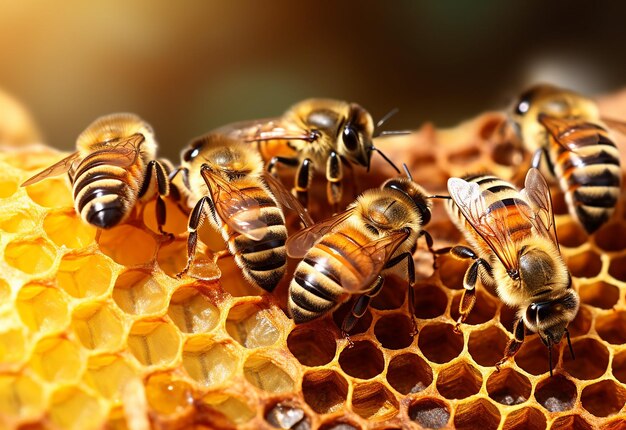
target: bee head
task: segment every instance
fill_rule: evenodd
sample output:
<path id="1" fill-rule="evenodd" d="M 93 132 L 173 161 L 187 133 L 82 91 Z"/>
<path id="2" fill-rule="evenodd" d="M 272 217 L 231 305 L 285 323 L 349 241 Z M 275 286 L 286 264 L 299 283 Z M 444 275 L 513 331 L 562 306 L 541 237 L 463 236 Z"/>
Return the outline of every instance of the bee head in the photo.
<path id="1" fill-rule="evenodd" d="M 372 152 L 374 149 L 372 139 L 374 128 L 372 117 L 366 110 L 356 103 L 350 103 L 349 110 L 346 120 L 340 128 L 338 138 L 338 146 L 339 152 L 351 162 L 365 167 L 369 169 Z"/>
<path id="2" fill-rule="evenodd" d="M 195 139 L 191 141 L 187 148 L 182 152 L 181 156 L 182 162 L 190 163 L 199 156 L 203 149 L 208 143 L 208 138 L 204 136 Z"/>
<path id="3" fill-rule="evenodd" d="M 428 224 L 431 218 L 431 204 L 424 189 L 409 177 L 398 177 L 387 180 L 383 183 L 382 188 L 386 188 L 394 190 L 401 193 L 412 202 L 416 210 L 420 214 L 422 226 Z"/>
<path id="4" fill-rule="evenodd" d="M 531 303 L 526 309 L 524 316 L 524 321 L 526 325 L 530 330 L 539 334 L 543 342 L 548 346 L 560 342 L 565 332 L 569 323 L 575 318 L 579 307 L 579 296 L 572 288 L 568 288 L 560 297 L 552 300 Z"/>

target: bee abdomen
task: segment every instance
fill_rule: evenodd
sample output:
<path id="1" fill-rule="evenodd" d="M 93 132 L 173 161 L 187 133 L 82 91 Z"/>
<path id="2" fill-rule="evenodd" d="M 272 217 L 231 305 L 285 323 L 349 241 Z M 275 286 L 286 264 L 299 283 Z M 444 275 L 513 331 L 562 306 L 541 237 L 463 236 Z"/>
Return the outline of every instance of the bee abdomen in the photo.
<path id="1" fill-rule="evenodd" d="M 308 259 L 302 261 L 298 266 L 290 285 L 288 305 L 290 313 L 296 324 L 303 323 L 317 318 L 334 308 L 338 303 L 340 297 L 343 293 L 342 287 L 332 279 L 338 277 L 336 274 L 331 277 L 324 274 L 329 269 L 324 263 L 316 264 L 315 259 Z"/>

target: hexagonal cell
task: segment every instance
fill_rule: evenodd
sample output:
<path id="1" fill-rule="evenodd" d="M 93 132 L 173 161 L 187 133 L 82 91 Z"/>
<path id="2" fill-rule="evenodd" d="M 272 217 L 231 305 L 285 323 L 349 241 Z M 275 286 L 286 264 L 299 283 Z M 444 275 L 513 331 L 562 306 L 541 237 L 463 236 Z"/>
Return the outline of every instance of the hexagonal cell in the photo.
<path id="1" fill-rule="evenodd" d="M 348 390 L 348 383 L 340 374 L 332 370 L 320 370 L 308 372 L 304 375 L 302 383 L 302 393 L 307 404 L 316 412 L 320 414 L 332 413 L 343 409 L 347 398 Z"/>
<path id="2" fill-rule="evenodd" d="M 458 151 L 449 153 L 447 157 L 448 163 L 465 165 L 477 161 L 481 157 L 481 153 L 478 148 L 471 147 Z"/>
<path id="3" fill-rule="evenodd" d="M 449 362 L 460 354 L 463 348 L 463 336 L 454 333 L 454 325 L 443 323 L 432 323 L 424 326 L 421 330 L 418 337 L 418 345 L 420 350 L 428 360 L 440 364 Z"/>
<path id="4" fill-rule="evenodd" d="M 626 351 L 623 351 L 615 355 L 614 354 L 612 365 L 612 372 L 615 378 L 622 383 L 626 384 Z"/>
<path id="5" fill-rule="evenodd" d="M 43 389 L 39 383 L 27 376 L 21 375 L 0 375 L 0 415 L 5 415 L 17 417 L 22 420 L 35 418 L 43 412 L 46 406 Z"/>
<path id="6" fill-rule="evenodd" d="M 58 428 L 79 430 L 100 428 L 103 423 L 106 413 L 97 398 L 77 387 L 63 387 L 54 393 L 51 398 L 48 412 L 51 420 Z"/>
<path id="7" fill-rule="evenodd" d="M 443 368 L 437 376 L 437 389 L 442 396 L 449 399 L 463 399 L 479 392 L 482 385 L 482 377 L 479 371 L 465 361 L 460 361 Z"/>
<path id="8" fill-rule="evenodd" d="M 14 180 L 10 179 L 1 179 L 0 182 L 0 198 L 4 199 L 9 197 L 13 195 L 17 190 L 18 189 L 18 185 Z"/>
<path id="9" fill-rule="evenodd" d="M 620 257 L 615 257 L 610 260 L 609 268 L 608 271 L 609 275 L 616 279 L 620 281 L 626 281 L 626 256 L 618 256 Z"/>
<path id="10" fill-rule="evenodd" d="M 448 303 L 448 299 L 445 293 L 438 286 L 430 284 L 418 284 L 415 288 L 415 305 L 414 303 L 415 317 L 423 319 L 431 319 L 444 314 Z"/>
<path id="11" fill-rule="evenodd" d="M 477 429 L 486 430 L 496 430 L 501 420 L 501 416 L 497 407 L 487 399 L 481 398 L 476 400 L 461 404 L 456 408 L 454 420 L 454 425 L 457 430 L 473 430 Z"/>
<path id="12" fill-rule="evenodd" d="M 127 345 L 130 351 L 133 355 L 141 364 L 146 366 L 153 365 L 165 366 L 171 364 L 176 360 L 180 346 L 181 340 L 178 330 L 171 324 L 158 320 L 154 321 L 146 320 L 135 322 L 130 331 L 128 338 Z"/>
<path id="13" fill-rule="evenodd" d="M 339 363 L 341 367 L 347 374 L 356 378 L 365 379 L 370 379 L 381 373 L 384 369 L 384 358 L 382 352 L 370 341 L 365 340 L 354 342 L 353 346 L 344 348 L 339 355 Z"/>
<path id="14" fill-rule="evenodd" d="M 373 318 L 370 309 L 367 309 L 365 313 L 357 322 L 353 329 L 349 333 L 352 335 L 354 335 L 366 332 L 368 330 L 372 323 Z M 333 320 L 336 326 L 341 329 L 344 319 L 348 313 L 351 311 L 353 303 L 352 301 L 348 301 L 340 306 L 337 310 L 333 312 Z"/>
<path id="15" fill-rule="evenodd" d="M 7 208 L 3 208 L 3 212 L 0 216 L 0 230 L 10 233 L 25 232 L 33 232 L 39 222 L 34 217 L 33 213 L 23 210 L 18 209 L 14 210 L 10 210 Z"/>
<path id="16" fill-rule="evenodd" d="M 609 380 L 605 380 L 586 386 L 583 390 L 581 396 L 582 407 L 595 416 L 600 417 L 607 417 L 618 413 L 622 408 L 626 402 L 626 389 L 613 381 Z"/>
<path id="17" fill-rule="evenodd" d="M 465 324 L 474 325 L 482 324 L 487 322 L 493 320 L 496 314 L 498 306 L 498 300 L 483 290 L 485 289 L 477 289 L 476 295 L 477 299 L 474 307 L 466 319 Z M 459 311 L 459 306 L 462 296 L 461 292 L 454 296 L 451 306 L 451 316 L 456 322 L 460 316 Z"/>
<path id="18" fill-rule="evenodd" d="M 69 320 L 69 313 L 65 299 L 61 293 L 55 288 L 35 283 L 31 283 L 22 287 L 18 293 L 15 306 L 23 323 L 33 332 L 49 333 L 63 329 L 67 324 Z"/>
<path id="19" fill-rule="evenodd" d="M 592 430 L 595 428 L 584 419 L 584 418 L 579 415 L 570 415 L 561 417 L 557 418 L 550 427 L 550 430 Z"/>
<path id="20" fill-rule="evenodd" d="M 11 242 L 6 246 L 4 257 L 7 263 L 11 266 L 27 274 L 41 274 L 48 271 L 52 266 L 54 262 L 56 254 L 55 248 L 46 240 L 38 239 L 27 241 L 18 240 Z"/>
<path id="21" fill-rule="evenodd" d="M 127 224 L 124 224 L 110 229 L 103 229 L 98 242 L 101 251 L 119 264 L 126 266 L 141 265 L 151 262 L 156 256 L 157 245 L 154 237 L 145 231 Z"/>
<path id="22" fill-rule="evenodd" d="M 463 288 L 463 279 L 469 265 L 466 261 L 458 260 L 448 254 L 440 255 L 437 260 L 439 269 L 438 271 L 441 281 L 448 288 L 458 290 Z"/>
<path id="23" fill-rule="evenodd" d="M 239 398 L 220 393 L 210 393 L 203 397 L 200 401 L 196 402 L 196 406 L 200 413 L 209 416 L 211 425 L 215 428 L 231 428 L 245 424 L 255 417 L 255 410 L 250 407 L 245 401 Z"/>
<path id="24" fill-rule="evenodd" d="M 525 376 L 517 372 L 511 368 L 505 368 L 500 371 L 496 371 L 489 376 L 486 386 L 489 397 L 501 404 L 509 406 L 524 403 L 530 396 L 532 387 L 529 379 Z"/>
<path id="25" fill-rule="evenodd" d="M 57 282 L 59 287 L 75 298 L 97 297 L 107 292 L 110 288 L 112 275 L 110 261 L 101 255 L 95 254 L 85 256 L 68 254 L 62 258 L 57 275 Z"/>
<path id="26" fill-rule="evenodd" d="M 354 412 L 366 419 L 375 421 L 388 419 L 394 416 L 398 413 L 399 405 L 398 401 L 392 393 L 383 385 L 377 382 L 369 382 L 355 385 L 352 397 L 352 407 Z"/>
<path id="27" fill-rule="evenodd" d="M 271 358 L 267 356 L 259 354 L 255 354 L 247 358 L 244 364 L 244 376 L 251 384 L 265 391 L 276 393 L 280 393 L 292 391 L 294 386 L 294 379 Z"/>
<path id="28" fill-rule="evenodd" d="M 301 407 L 291 404 L 291 402 L 278 402 L 266 410 L 264 417 L 267 423 L 276 428 L 282 429 L 301 430 L 309 430 L 311 426 L 310 420 Z"/>
<path id="29" fill-rule="evenodd" d="M 523 160 L 523 155 L 519 147 L 515 145 L 511 142 L 505 142 L 495 146 L 491 154 L 493 161 L 498 164 L 509 167 L 517 166 L 521 164 Z"/>
<path id="30" fill-rule="evenodd" d="M 468 346 L 468 350 L 474 361 L 481 366 L 490 367 L 494 366 L 503 356 L 508 339 L 507 335 L 498 326 L 492 325 L 483 330 L 470 332 Z"/>
<path id="31" fill-rule="evenodd" d="M 609 360 L 609 351 L 602 343 L 592 338 L 576 339 L 572 343 L 572 347 L 576 356 L 574 360 L 568 352 L 564 352 L 562 366 L 569 374 L 578 379 L 583 380 L 591 380 L 599 377 L 604 374 L 608 366 Z"/>
<path id="32" fill-rule="evenodd" d="M 527 408 L 518 409 L 508 414 L 505 419 L 502 429 L 505 430 L 545 430 L 547 425 L 546 416 L 539 410 L 532 407 L 525 407 Z"/>
<path id="33" fill-rule="evenodd" d="M 82 374 L 84 365 L 84 359 L 78 346 L 67 339 L 63 337 L 54 337 L 40 340 L 36 346 L 31 357 L 30 362 L 31 368 L 45 380 L 59 384 L 63 381 L 67 382 L 75 380 Z"/>
<path id="34" fill-rule="evenodd" d="M 24 334 L 21 329 L 8 329 L 6 330 L 0 331 L 0 362 L 8 365 L 10 363 L 21 363 L 25 358 L 26 340 Z"/>
<path id="35" fill-rule="evenodd" d="M 393 275 L 389 275 L 385 277 L 385 283 L 380 293 L 373 298 L 370 306 L 374 309 L 385 310 L 392 310 L 400 308 L 404 302 L 407 295 L 407 291 L 408 285 L 406 280 Z"/>
<path id="36" fill-rule="evenodd" d="M 511 334 L 513 334 L 513 328 L 516 321 L 518 320 L 517 315 L 517 309 L 508 306 L 503 303 L 500 309 L 500 314 L 499 318 L 500 322 L 505 329 Z"/>
<path id="37" fill-rule="evenodd" d="M 149 406 L 155 412 L 160 415 L 178 415 L 191 408 L 194 403 L 193 392 L 191 386 L 187 383 L 168 373 L 154 373 L 149 377 L 145 383 L 145 395 Z"/>
<path id="38" fill-rule="evenodd" d="M 553 207 L 555 215 L 565 215 L 569 213 L 569 210 L 563 193 L 559 190 L 553 187 L 551 190 Z"/>
<path id="39" fill-rule="evenodd" d="M 335 357 L 336 351 L 336 340 L 334 334 L 327 330 L 302 326 L 296 326 L 289 334 L 287 341 L 287 345 L 292 354 L 296 357 L 301 364 L 308 366 L 321 366 L 329 363 Z"/>
<path id="40" fill-rule="evenodd" d="M 95 389 L 99 394 L 112 402 L 124 402 L 124 391 L 130 381 L 139 378 L 139 373 L 123 358 L 118 355 L 108 354 L 100 356 L 91 357 L 88 362 L 87 369 L 84 378 L 88 385 Z"/>
<path id="41" fill-rule="evenodd" d="M 359 425 L 352 421 L 346 418 L 342 417 L 337 419 L 332 419 L 327 422 L 322 423 L 319 428 L 319 430 L 360 430 L 362 429 Z"/>
<path id="42" fill-rule="evenodd" d="M 550 365 L 549 360 L 549 350 L 540 340 L 539 336 L 526 337 L 526 338 L 519 352 L 516 354 L 514 359 L 518 366 L 532 375 L 540 375 L 549 372 Z M 553 346 L 553 363 L 558 355 L 558 349 Z"/>
<path id="43" fill-rule="evenodd" d="M 116 280 L 112 294 L 113 299 L 120 309 L 126 313 L 134 315 L 145 315 L 155 313 L 161 313 L 168 304 L 168 292 L 166 288 L 158 282 L 158 280 L 149 273 L 141 270 L 126 270 Z"/>
<path id="44" fill-rule="evenodd" d="M 184 333 L 206 333 L 214 329 L 219 321 L 220 314 L 219 310 L 209 297 L 209 293 L 201 285 L 193 286 L 181 287 L 174 292 L 169 302 L 168 315 L 180 330 Z"/>
<path id="45" fill-rule="evenodd" d="M 577 223 L 573 221 L 567 221 L 562 223 L 557 223 L 557 235 L 559 243 L 561 246 L 569 248 L 575 248 L 583 244 L 587 241 L 587 236 L 583 228 Z"/>
<path id="46" fill-rule="evenodd" d="M 166 222 L 162 229 L 165 231 L 177 235 L 184 233 L 187 229 L 188 219 L 188 215 L 182 212 L 173 200 L 174 199 L 164 199 L 166 210 Z M 154 232 L 158 233 L 158 229 L 156 217 L 156 199 L 149 201 L 143 206 L 143 221 L 146 226 Z"/>
<path id="47" fill-rule="evenodd" d="M 584 335 L 588 333 L 591 327 L 591 323 L 593 318 L 592 313 L 589 307 L 585 305 L 582 305 L 573 321 L 569 324 L 568 329 L 570 333 L 570 337 L 573 338 Z"/>
<path id="48" fill-rule="evenodd" d="M 58 178 L 60 179 L 49 179 L 26 187 L 26 191 L 30 198 L 38 205 L 49 208 L 54 208 L 73 207 L 73 201 L 70 188 L 66 180 Z"/>
<path id="49" fill-rule="evenodd" d="M 182 359 L 183 365 L 189 376 L 195 380 L 200 384 L 207 387 L 213 387 L 228 381 L 236 370 L 238 365 L 238 361 L 236 353 L 231 346 L 221 343 L 215 343 L 209 339 L 201 337 L 189 339 L 184 345 Z"/>
<path id="50" fill-rule="evenodd" d="M 447 426 L 450 418 L 450 408 L 446 403 L 439 399 L 429 398 L 422 398 L 411 403 L 408 409 L 408 414 L 410 419 L 418 424 L 422 427 L 430 429 L 439 429 Z"/>
<path id="51" fill-rule="evenodd" d="M 92 302 L 80 305 L 75 310 L 72 317 L 72 327 L 82 345 L 87 349 L 94 350 L 100 349 L 106 351 L 114 349 L 120 346 L 124 342 L 125 338 L 124 324 L 120 317 L 111 306 L 105 303 Z"/>
<path id="52" fill-rule="evenodd" d="M 583 303 L 602 309 L 612 309 L 619 299 L 619 290 L 617 286 L 601 281 L 590 284 L 581 285 L 579 289 L 580 298 Z"/>
<path id="53" fill-rule="evenodd" d="M 416 393 L 423 390 L 431 384 L 433 380 L 433 373 L 428 363 L 419 356 L 412 353 L 405 353 L 394 357 L 389 364 L 386 375 L 387 380 L 394 389 L 402 394 Z"/>
<path id="54" fill-rule="evenodd" d="M 230 310 L 226 322 L 226 330 L 231 337 L 246 348 L 255 348 L 273 345 L 278 339 L 280 334 L 274 321 L 274 317 L 271 311 L 255 303 L 245 302 L 234 306 Z"/>
<path id="55" fill-rule="evenodd" d="M 377 322 L 374 329 L 375 336 L 383 348 L 395 350 L 408 347 L 413 341 L 415 327 L 414 322 L 411 318 L 403 314 L 398 313 L 394 313 L 382 316 Z"/>
<path id="56" fill-rule="evenodd" d="M 619 251 L 625 248 L 626 243 L 624 239 L 626 236 L 626 225 L 621 222 L 609 222 L 601 227 L 594 235 L 594 239 L 598 247 L 606 251 Z"/>
<path id="57" fill-rule="evenodd" d="M 600 272 L 602 268 L 602 262 L 600 256 L 591 250 L 576 254 L 567 258 L 567 264 L 572 276 L 579 278 L 591 278 L 597 276 Z"/>
<path id="58" fill-rule="evenodd" d="M 76 213 L 74 209 L 70 210 L 50 213 L 46 216 L 43 223 L 43 227 L 49 239 L 53 241 L 57 246 L 71 248 L 73 249 L 86 247 L 93 242 L 96 234 L 96 228 L 84 222 Z"/>
<path id="59" fill-rule="evenodd" d="M 572 409 L 577 395 L 576 385 L 570 380 L 556 373 L 553 377 L 548 377 L 537 384 L 534 395 L 539 404 L 551 412 L 561 412 Z"/>
<path id="60" fill-rule="evenodd" d="M 626 343 L 626 311 L 621 311 L 619 312 L 611 312 L 607 314 L 597 316 L 595 326 L 597 332 L 602 339 L 612 344 L 620 345 Z"/>

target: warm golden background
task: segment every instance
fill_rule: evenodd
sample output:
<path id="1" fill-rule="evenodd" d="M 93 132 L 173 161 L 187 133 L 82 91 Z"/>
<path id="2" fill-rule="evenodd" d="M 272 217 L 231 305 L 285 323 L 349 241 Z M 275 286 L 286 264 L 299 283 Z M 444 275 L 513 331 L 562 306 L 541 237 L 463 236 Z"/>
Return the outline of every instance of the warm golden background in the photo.
<path id="1" fill-rule="evenodd" d="M 612 91 L 626 83 L 624 5 L 619 2 L 522 2 L 394 1 L 317 1 L 313 2 L 271 1 L 192 1 L 180 2 L 145 0 L 125 1 L 44 1 L 4 0 L 0 6 L 0 86 L 29 106 L 48 144 L 70 150 L 78 133 L 97 116 L 116 111 L 135 111 L 154 125 L 164 154 L 176 158 L 181 146 L 194 136 L 230 121 L 277 115 L 293 102 L 309 96 L 326 96 L 359 101 L 378 118 L 394 107 L 402 109 L 389 128 L 415 127 L 427 119 L 448 126 L 484 110 L 504 107 L 520 87 L 537 80 L 553 81 L 593 94 Z"/>

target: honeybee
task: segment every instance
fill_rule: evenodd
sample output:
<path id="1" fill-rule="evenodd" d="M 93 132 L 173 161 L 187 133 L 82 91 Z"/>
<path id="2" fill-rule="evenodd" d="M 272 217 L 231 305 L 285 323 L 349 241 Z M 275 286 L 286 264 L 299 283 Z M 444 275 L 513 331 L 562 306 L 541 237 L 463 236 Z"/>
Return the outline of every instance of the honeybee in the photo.
<path id="1" fill-rule="evenodd" d="M 73 187 L 74 208 L 84 221 L 97 227 L 107 229 L 115 226 L 125 221 L 139 199 L 153 195 L 153 182 L 156 182 L 157 199 L 156 204 L 156 215 L 159 232 L 166 234 L 161 227 L 165 224 L 166 212 L 163 197 L 168 195 L 170 190 L 166 169 L 160 161 L 155 160 L 157 145 L 152 127 L 138 116 L 130 113 L 116 113 L 99 118 L 92 123 L 77 137 L 77 151 L 42 171 L 24 182 L 21 186 L 28 186 L 50 177 L 59 175 L 67 172 Z"/>
<path id="2" fill-rule="evenodd" d="M 573 92 L 547 85 L 538 85 L 524 92 L 515 106 L 512 117 L 526 148 L 534 153 L 532 167 L 539 167 L 543 158 L 546 162 L 548 171 L 558 179 L 561 190 L 565 193 L 565 198 L 570 212 L 581 224 L 589 234 L 593 233 L 612 216 L 620 194 L 621 176 L 619 151 L 609 135 L 606 126 L 623 127 L 623 123 L 607 120 L 601 120 L 597 105 L 591 100 Z"/>
<path id="3" fill-rule="evenodd" d="M 271 292 L 284 276 L 287 264 L 285 245 L 287 234 L 284 216 L 279 203 L 298 212 L 305 225 L 312 225 L 312 220 L 291 194 L 283 188 L 279 181 L 264 171 L 261 156 L 243 142 L 219 134 L 207 134 L 193 140 L 182 154 L 182 166 L 170 174 L 170 180 L 181 171 L 189 202 L 193 207 L 188 223 L 188 265 L 179 273 L 180 277 L 189 270 L 196 250 L 198 235 L 197 230 L 207 216 L 210 223 L 215 229 L 219 230 L 236 262 L 249 282 Z"/>
<path id="4" fill-rule="evenodd" d="M 317 318 L 330 311 L 353 295 L 359 295 L 343 322 L 342 329 L 345 337 L 366 310 L 371 300 L 383 287 L 385 271 L 405 261 L 409 286 L 409 306 L 413 306 L 413 286 L 415 279 L 415 270 L 412 255 L 416 248 L 418 238 L 424 236 L 432 252 L 432 238 L 423 228 L 431 219 L 431 204 L 423 188 L 413 181 L 407 169 L 407 177 L 390 178 L 378 188 L 367 190 L 342 212 L 326 220 L 304 229 L 293 235 L 287 240 L 287 252 L 290 257 L 303 259 L 298 265 L 289 287 L 288 310 L 297 325 Z"/>
<path id="5" fill-rule="evenodd" d="M 370 114 L 359 104 L 330 99 L 307 99 L 292 106 L 281 117 L 277 118 L 237 123 L 223 127 L 217 131 L 246 141 L 255 143 L 264 160 L 268 162 L 267 169 L 273 173 L 277 165 L 282 164 L 297 168 L 294 190 L 303 207 L 308 207 L 308 192 L 312 183 L 314 171 L 324 172 L 327 180 L 327 200 L 337 210 L 343 194 L 344 165 L 351 168 L 353 164 L 363 166 L 369 170 L 372 152 L 376 150 L 399 173 L 397 167 L 378 149 L 373 145 L 374 123 Z M 379 125 L 390 115 L 379 121 Z"/>
<path id="6" fill-rule="evenodd" d="M 447 207 L 452 219 L 465 236 L 471 247 L 458 245 L 449 250 L 455 258 L 474 260 L 465 275 L 463 283 L 465 288 L 459 308 L 460 313 L 457 328 L 463 323 L 472 309 L 476 300 L 475 288 L 478 278 L 485 285 L 495 287 L 497 294 L 504 303 L 517 309 L 517 320 L 514 326 L 514 337 L 507 345 L 502 359 L 496 364 L 498 368 L 517 353 L 524 341 L 525 327 L 538 334 L 550 352 L 550 374 L 552 374 L 551 345 L 559 343 L 565 333 L 573 357 L 567 325 L 575 318 L 579 307 L 579 296 L 572 287 L 572 279 L 560 253 L 556 232 L 550 192 L 546 181 L 537 169 L 531 167 L 526 176 L 524 189 L 520 192 L 509 183 L 491 175 L 478 175 L 448 179 L 448 189 L 451 199 Z"/>

